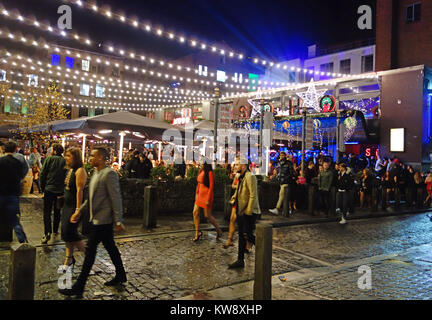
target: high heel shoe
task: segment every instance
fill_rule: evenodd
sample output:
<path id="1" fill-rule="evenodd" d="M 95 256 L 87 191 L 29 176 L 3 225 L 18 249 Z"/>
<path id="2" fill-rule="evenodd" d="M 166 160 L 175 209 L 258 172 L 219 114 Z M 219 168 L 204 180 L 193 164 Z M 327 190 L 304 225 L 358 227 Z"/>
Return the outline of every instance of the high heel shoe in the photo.
<path id="1" fill-rule="evenodd" d="M 193 242 L 197 242 L 203 234 L 201 231 L 199 231 L 197 236 L 194 236 L 196 237 L 192 239 Z"/>
<path id="2" fill-rule="evenodd" d="M 223 243 L 223 248 L 226 249 L 229 247 L 234 246 L 233 241 L 232 239 L 228 238 L 226 243 L 224 245 Z"/>
<path id="3" fill-rule="evenodd" d="M 221 238 L 222 234 L 223 233 L 221 229 L 218 229 L 216 240 L 219 240 Z"/>
<path id="4" fill-rule="evenodd" d="M 74 257 L 75 256 L 69 256 L 67 257 L 66 258 L 66 262 L 65 260 L 64 266 L 69 268 L 70 267 L 72 266 L 72 269 L 73 271 L 76 261 Z M 72 260 L 71 261 L 71 262 L 68 261 Z"/>

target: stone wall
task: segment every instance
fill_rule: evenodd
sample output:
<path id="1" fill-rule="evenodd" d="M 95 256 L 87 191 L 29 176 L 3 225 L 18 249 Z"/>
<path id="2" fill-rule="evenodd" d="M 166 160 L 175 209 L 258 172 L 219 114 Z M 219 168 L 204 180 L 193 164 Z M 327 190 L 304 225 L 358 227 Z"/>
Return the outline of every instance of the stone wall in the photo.
<path id="1" fill-rule="evenodd" d="M 197 184 L 196 180 L 184 180 L 180 181 L 159 183 L 157 186 L 158 190 L 158 195 L 160 202 L 160 213 L 175 213 L 192 212 L 194 204 L 195 194 Z M 124 212 L 126 217 L 141 217 L 143 213 L 143 198 L 145 186 L 151 185 L 151 180 L 125 179 L 121 179 L 120 183 L 122 192 Z M 278 199 L 279 191 L 279 185 L 274 183 L 264 182 L 260 182 L 258 187 L 259 189 L 259 200 L 261 209 L 270 209 L 275 207 Z M 223 212 L 225 203 L 224 194 L 224 185 L 221 183 L 215 183 L 214 206 L 213 211 Z"/>

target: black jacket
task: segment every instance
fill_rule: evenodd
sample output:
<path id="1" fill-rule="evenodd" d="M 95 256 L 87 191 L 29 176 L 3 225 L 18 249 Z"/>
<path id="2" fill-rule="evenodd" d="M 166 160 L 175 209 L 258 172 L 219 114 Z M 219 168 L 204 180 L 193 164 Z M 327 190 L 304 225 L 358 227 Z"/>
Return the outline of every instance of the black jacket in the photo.
<path id="1" fill-rule="evenodd" d="M 145 157 L 144 162 L 139 161 L 136 165 L 135 167 L 136 173 L 135 171 L 136 178 L 141 179 L 149 179 L 151 170 L 153 167 L 151 162 L 147 157 L 146 159 Z"/>
<path id="2" fill-rule="evenodd" d="M 21 192 L 21 185 L 22 167 L 23 167 L 22 163 L 11 155 L 7 155 L 0 158 L 0 195 L 5 196 L 19 196 Z"/>
<path id="3" fill-rule="evenodd" d="M 292 162 L 291 162 L 287 160 L 282 160 L 284 161 L 280 161 L 277 167 L 278 176 L 278 180 L 281 185 L 284 184 L 294 184 L 295 182 L 295 174 Z"/>
<path id="4" fill-rule="evenodd" d="M 337 190 L 348 191 L 353 189 L 354 187 L 354 180 L 351 174 L 346 172 L 342 175 L 343 174 L 339 173 L 338 176 L 336 184 Z"/>
<path id="5" fill-rule="evenodd" d="M 65 167 L 66 166 L 65 159 L 61 156 L 54 155 L 47 158 L 44 162 L 40 175 L 40 183 L 42 192 L 48 191 L 53 193 L 62 194 L 64 191 L 65 185 L 64 185 L 66 173 L 67 171 Z"/>

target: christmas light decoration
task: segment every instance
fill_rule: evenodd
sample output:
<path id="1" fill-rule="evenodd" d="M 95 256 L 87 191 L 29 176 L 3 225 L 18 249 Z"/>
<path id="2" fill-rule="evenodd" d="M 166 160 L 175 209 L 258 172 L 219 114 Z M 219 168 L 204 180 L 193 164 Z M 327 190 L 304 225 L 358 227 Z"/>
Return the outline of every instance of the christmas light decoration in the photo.
<path id="1" fill-rule="evenodd" d="M 299 92 L 295 93 L 305 102 L 303 102 L 308 109 L 313 109 L 317 112 L 320 112 L 319 100 L 324 94 L 327 90 L 328 89 L 323 89 L 317 90 L 314 82 L 312 78 L 309 84 L 308 89 L 306 92 Z"/>

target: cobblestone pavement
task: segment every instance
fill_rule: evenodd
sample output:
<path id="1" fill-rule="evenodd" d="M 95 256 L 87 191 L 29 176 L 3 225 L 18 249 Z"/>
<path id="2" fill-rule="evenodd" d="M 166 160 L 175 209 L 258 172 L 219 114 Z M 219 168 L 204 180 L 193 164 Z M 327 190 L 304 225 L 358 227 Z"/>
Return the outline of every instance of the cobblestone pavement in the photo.
<path id="1" fill-rule="evenodd" d="M 432 265 L 432 225 L 424 214 L 352 221 L 343 226 L 336 223 L 327 223 L 286 227 L 274 229 L 273 250 L 274 299 L 428 299 L 432 298 L 432 284 L 429 275 Z M 245 288 L 244 284 L 253 279 L 254 265 L 254 252 L 247 256 L 245 270 L 228 270 L 226 265 L 236 259 L 237 246 L 222 249 L 222 241 L 217 241 L 215 231 L 205 231 L 201 242 L 192 243 L 192 232 L 174 232 L 163 234 L 149 234 L 136 237 L 117 239 L 128 276 L 128 284 L 118 288 L 105 288 L 103 283 L 113 277 L 114 270 L 105 248 L 100 246 L 93 272 L 89 279 L 84 298 L 108 300 L 173 299 L 188 297 L 192 299 L 212 298 L 210 292 L 228 287 L 234 289 L 218 298 L 231 299 L 248 299 L 252 296 L 242 292 L 241 298 L 235 288 Z M 56 271 L 64 258 L 64 244 L 37 247 L 36 299 L 65 299 L 57 292 L 59 275 Z M 7 295 L 9 252 L 3 249 L 0 253 L 0 299 L 5 299 Z M 372 290 L 366 291 L 357 288 L 358 266 L 367 264 L 372 270 Z M 81 253 L 76 253 L 77 263 L 74 274 L 76 279 L 84 258 Z M 287 276 L 287 282 L 282 282 L 276 277 L 282 274 Z"/>

